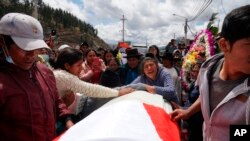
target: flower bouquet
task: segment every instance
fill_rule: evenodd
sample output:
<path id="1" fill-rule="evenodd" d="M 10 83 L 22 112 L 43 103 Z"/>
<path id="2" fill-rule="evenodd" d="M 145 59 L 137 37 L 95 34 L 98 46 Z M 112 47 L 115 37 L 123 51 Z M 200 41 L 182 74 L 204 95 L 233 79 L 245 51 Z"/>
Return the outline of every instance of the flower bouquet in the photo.
<path id="1" fill-rule="evenodd" d="M 188 95 L 186 93 L 189 91 L 190 87 L 194 80 L 191 79 L 190 75 L 192 67 L 197 63 L 202 63 L 212 56 L 216 53 L 218 52 L 218 47 L 215 41 L 215 37 L 218 34 L 215 31 L 216 35 L 214 35 L 212 34 L 214 33 L 210 31 L 215 27 L 211 27 L 208 29 L 203 30 L 199 33 L 198 33 L 193 42 L 190 46 L 190 48 L 186 55 L 184 56 L 181 71 L 181 83 L 184 94 L 184 95 Z"/>

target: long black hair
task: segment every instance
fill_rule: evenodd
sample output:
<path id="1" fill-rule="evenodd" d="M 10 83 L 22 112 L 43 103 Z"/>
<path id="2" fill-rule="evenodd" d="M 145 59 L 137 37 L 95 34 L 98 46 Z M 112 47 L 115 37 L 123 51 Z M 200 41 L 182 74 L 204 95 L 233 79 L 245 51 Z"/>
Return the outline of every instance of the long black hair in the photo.
<path id="1" fill-rule="evenodd" d="M 83 55 L 81 51 L 80 50 L 69 47 L 68 47 L 64 49 L 59 52 L 57 59 L 56 59 L 54 68 L 56 69 L 60 68 L 61 69 L 66 70 L 65 66 L 64 66 L 67 62 L 70 65 L 72 65 L 78 61 L 83 59 Z"/>
<path id="2" fill-rule="evenodd" d="M 148 50 L 148 52 L 151 48 L 155 48 L 157 51 L 156 56 L 155 56 L 158 61 L 161 62 L 160 53 L 159 47 L 155 45 L 151 45 Z"/>

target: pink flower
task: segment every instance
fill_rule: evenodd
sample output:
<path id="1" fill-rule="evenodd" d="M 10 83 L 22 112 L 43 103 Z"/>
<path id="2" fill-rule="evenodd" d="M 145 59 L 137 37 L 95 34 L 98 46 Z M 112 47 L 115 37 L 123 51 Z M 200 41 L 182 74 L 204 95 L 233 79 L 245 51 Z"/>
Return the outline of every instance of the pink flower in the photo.
<path id="1" fill-rule="evenodd" d="M 212 34 L 209 30 L 205 29 L 207 30 L 203 30 L 199 33 L 198 33 L 190 47 L 190 48 L 184 59 L 182 67 L 183 70 L 182 71 L 181 76 L 184 89 L 188 88 L 190 82 L 187 80 L 187 76 L 190 72 L 192 65 L 196 64 L 199 60 L 200 63 L 200 61 L 204 62 L 207 58 L 213 55 L 214 55 L 215 51 L 214 42 Z"/>

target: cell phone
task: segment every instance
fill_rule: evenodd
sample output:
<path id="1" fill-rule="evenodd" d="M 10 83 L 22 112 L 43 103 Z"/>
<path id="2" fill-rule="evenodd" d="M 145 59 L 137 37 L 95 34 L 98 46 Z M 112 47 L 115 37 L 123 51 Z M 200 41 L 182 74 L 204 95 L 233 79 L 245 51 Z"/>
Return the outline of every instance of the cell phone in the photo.
<path id="1" fill-rule="evenodd" d="M 94 58 L 93 62 L 97 64 L 101 63 L 100 62 L 100 61 L 99 57 L 94 57 Z"/>

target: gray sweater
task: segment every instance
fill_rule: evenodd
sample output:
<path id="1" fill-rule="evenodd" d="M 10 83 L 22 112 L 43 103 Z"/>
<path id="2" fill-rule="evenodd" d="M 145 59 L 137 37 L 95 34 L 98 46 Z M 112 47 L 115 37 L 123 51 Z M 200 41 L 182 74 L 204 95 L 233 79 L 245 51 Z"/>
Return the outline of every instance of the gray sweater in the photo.
<path id="1" fill-rule="evenodd" d="M 164 99 L 168 100 L 169 101 L 173 101 L 177 103 L 178 103 L 178 99 L 176 94 L 175 93 L 175 88 L 173 82 L 173 80 L 169 72 L 163 68 L 162 67 L 158 67 L 158 70 L 157 75 L 155 80 L 150 79 L 150 78 L 145 75 L 144 74 L 137 77 L 131 84 L 141 84 L 141 83 L 149 85 L 154 86 L 156 90 L 156 94 L 162 95 Z"/>

